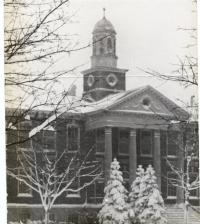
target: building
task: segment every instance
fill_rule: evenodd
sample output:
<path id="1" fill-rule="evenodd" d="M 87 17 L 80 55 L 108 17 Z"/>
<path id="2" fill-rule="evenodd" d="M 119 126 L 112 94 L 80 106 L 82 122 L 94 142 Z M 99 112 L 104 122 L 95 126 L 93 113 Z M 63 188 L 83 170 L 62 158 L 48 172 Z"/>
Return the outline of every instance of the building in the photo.
<path id="1" fill-rule="evenodd" d="M 79 151 L 86 152 L 87 149 L 95 147 L 94 160 L 102 161 L 104 172 L 104 177 L 100 178 L 93 184 L 77 194 L 63 195 L 57 200 L 50 214 L 50 219 L 55 221 L 60 224 L 69 222 L 80 223 L 81 216 L 81 212 L 88 212 L 100 208 L 103 197 L 103 191 L 105 183 L 109 176 L 109 169 L 111 161 L 115 157 L 119 160 L 124 177 L 125 182 L 127 189 L 135 178 L 137 165 L 142 164 L 145 168 L 148 164 L 152 164 L 155 169 L 157 176 L 158 184 L 166 204 L 170 204 L 181 203 L 184 198 L 183 191 L 169 183 L 168 178 L 174 177 L 174 173 L 167 167 L 166 158 L 172 161 L 181 169 L 184 165 L 184 157 L 182 151 L 178 149 L 185 144 L 185 134 L 184 136 L 181 126 L 176 123 L 184 123 L 188 118 L 188 113 L 181 108 L 157 90 L 150 86 L 145 86 L 131 90 L 126 90 L 126 75 L 127 69 L 121 69 L 117 67 L 116 43 L 116 32 L 110 21 L 104 16 L 95 26 L 93 32 L 93 48 L 91 60 L 91 68 L 87 70 L 83 71 L 84 87 L 83 99 L 80 101 L 75 97 L 70 98 L 71 102 L 76 101 L 73 108 L 68 108 L 68 106 L 53 119 L 51 123 L 42 128 L 41 135 L 42 142 L 41 147 L 48 150 L 59 151 L 65 149 L 72 153 Z M 38 195 L 24 185 L 9 176 L 7 181 L 8 197 L 8 220 L 23 220 L 30 219 L 35 220 L 42 219 L 42 209 Z M 44 111 L 32 111 L 28 113 L 28 119 L 20 112 L 15 116 L 23 118 L 21 124 L 24 128 L 24 135 L 52 116 L 51 111 Z M 21 143 L 24 145 L 11 145 L 7 150 L 7 165 L 16 163 L 16 153 L 17 147 L 29 148 L 30 141 Z M 198 203 L 199 192 L 195 190 L 192 194 L 192 199 L 195 205 Z M 14 120 L 12 109 L 7 109 L 7 120 Z M 193 171 L 194 175 L 198 175 L 198 160 Z M 8 134 L 7 141 L 12 141 L 12 135 Z"/>

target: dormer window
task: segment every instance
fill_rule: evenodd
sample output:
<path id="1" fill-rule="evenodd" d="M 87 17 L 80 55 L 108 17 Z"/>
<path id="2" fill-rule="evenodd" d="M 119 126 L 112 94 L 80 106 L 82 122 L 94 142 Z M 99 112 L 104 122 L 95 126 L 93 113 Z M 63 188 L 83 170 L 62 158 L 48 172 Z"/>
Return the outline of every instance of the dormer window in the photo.
<path id="1" fill-rule="evenodd" d="M 67 126 L 67 150 L 70 152 L 77 152 L 79 150 L 80 142 L 80 127 L 79 129 L 78 125 L 72 124 L 68 125 Z"/>

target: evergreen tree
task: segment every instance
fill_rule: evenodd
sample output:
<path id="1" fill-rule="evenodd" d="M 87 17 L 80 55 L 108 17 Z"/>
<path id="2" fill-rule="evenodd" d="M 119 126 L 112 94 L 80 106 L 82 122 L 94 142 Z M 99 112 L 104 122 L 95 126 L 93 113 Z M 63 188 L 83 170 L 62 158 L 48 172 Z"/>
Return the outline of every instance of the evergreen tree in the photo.
<path id="1" fill-rule="evenodd" d="M 131 218 L 131 215 L 134 211 L 135 218 L 130 220 L 135 223 L 156 224 L 166 223 L 165 215 L 164 202 L 158 188 L 156 181 L 155 171 L 151 165 L 150 164 L 144 173 L 144 170 L 140 167 L 139 166 L 138 171 L 137 173 L 138 177 L 136 179 L 133 183 L 131 189 L 131 193 L 129 194 L 130 206 L 129 215 Z"/>
<path id="2" fill-rule="evenodd" d="M 102 207 L 98 215 L 99 223 L 102 224 L 127 224 L 128 222 L 127 200 L 127 192 L 124 186 L 123 185 L 123 181 L 122 172 L 119 170 L 120 168 L 119 162 L 115 159 L 114 160 L 111 164 L 110 175 L 110 179 L 109 179 L 105 188 L 104 191 L 105 194 Z"/>
<path id="3" fill-rule="evenodd" d="M 144 170 L 141 165 L 139 165 L 136 172 L 136 178 L 133 182 L 131 186 L 131 192 L 129 194 L 129 218 L 131 223 L 133 223 L 137 222 L 137 219 L 139 212 L 140 214 L 141 208 L 142 210 L 141 206 L 136 207 L 135 204 L 136 200 L 138 200 L 140 192 L 140 187 L 142 179 L 144 176 Z"/>

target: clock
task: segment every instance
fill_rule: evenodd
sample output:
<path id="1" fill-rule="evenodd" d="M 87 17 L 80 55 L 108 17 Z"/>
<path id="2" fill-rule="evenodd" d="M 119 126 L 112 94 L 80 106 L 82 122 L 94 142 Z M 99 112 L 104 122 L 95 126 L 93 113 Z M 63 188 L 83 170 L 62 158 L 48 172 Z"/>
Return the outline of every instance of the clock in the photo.
<path id="1" fill-rule="evenodd" d="M 88 86 L 91 87 L 94 83 L 94 77 L 91 73 L 88 77 L 87 82 Z"/>
<path id="2" fill-rule="evenodd" d="M 106 79 L 107 83 L 112 87 L 116 85 L 118 81 L 118 80 L 115 74 L 111 73 L 106 77 Z"/>

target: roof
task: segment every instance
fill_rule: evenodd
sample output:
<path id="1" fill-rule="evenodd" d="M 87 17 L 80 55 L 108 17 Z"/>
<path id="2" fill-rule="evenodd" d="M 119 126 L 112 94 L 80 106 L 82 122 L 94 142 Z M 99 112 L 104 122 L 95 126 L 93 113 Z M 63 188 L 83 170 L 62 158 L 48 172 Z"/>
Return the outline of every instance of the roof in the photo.
<path id="1" fill-rule="evenodd" d="M 183 120 L 188 119 L 188 113 L 180 107 L 176 105 L 176 104 L 151 86 L 147 85 L 136 89 L 125 91 L 118 93 L 109 95 L 98 101 L 90 102 L 85 99 L 81 97 L 67 97 L 64 104 L 60 104 L 57 108 L 55 113 L 55 106 L 51 107 L 39 108 L 46 110 L 41 110 L 41 113 L 47 113 L 47 119 L 41 125 L 31 131 L 30 136 L 47 126 L 50 123 L 55 120 L 62 115 L 66 116 L 75 115 L 88 115 L 95 114 L 99 113 L 103 111 L 115 111 L 116 107 L 125 102 L 132 99 L 140 94 L 146 93 L 155 95 L 156 98 L 158 98 L 174 116 Z M 30 114 L 35 114 L 32 110 Z M 9 116 L 9 111 L 5 113 Z M 129 114 L 133 111 L 129 110 Z M 138 111 L 138 113 L 144 113 L 139 111 Z M 38 109 L 37 111 L 36 112 L 38 113 Z"/>
<path id="2" fill-rule="evenodd" d="M 82 100 L 80 101 L 80 105 L 75 108 L 74 112 L 71 110 L 67 111 L 69 112 L 85 114 L 91 114 L 98 113 L 102 111 L 115 110 L 116 107 L 125 102 L 135 97 L 140 94 L 146 93 L 155 95 L 159 100 L 162 104 L 164 104 L 169 111 L 171 115 L 173 115 L 177 118 L 182 120 L 186 120 L 189 116 L 188 112 L 187 112 L 173 102 L 161 93 L 149 85 L 148 85 L 135 89 L 109 95 L 98 101 L 93 102 L 89 102 Z"/>
<path id="3" fill-rule="evenodd" d="M 94 35 L 94 33 L 105 32 L 109 32 L 116 33 L 114 28 L 111 22 L 105 18 L 105 15 L 101 20 L 97 22 L 94 28 L 93 33 Z"/>

